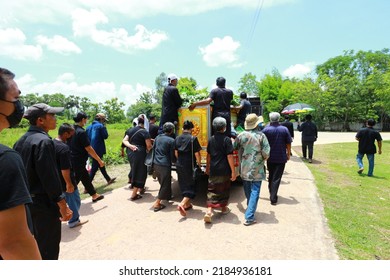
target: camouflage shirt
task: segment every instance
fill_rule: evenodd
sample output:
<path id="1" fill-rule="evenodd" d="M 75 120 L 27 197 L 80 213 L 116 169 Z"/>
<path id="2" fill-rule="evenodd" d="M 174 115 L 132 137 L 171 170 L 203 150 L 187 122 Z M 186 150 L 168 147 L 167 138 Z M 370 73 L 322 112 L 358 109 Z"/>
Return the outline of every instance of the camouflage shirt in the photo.
<path id="1" fill-rule="evenodd" d="M 256 130 L 245 131 L 239 134 L 235 140 L 234 144 L 234 148 L 238 151 L 240 162 L 240 175 L 243 180 L 250 181 L 260 181 L 265 179 L 264 165 L 264 161 L 269 157 L 270 151 L 270 146 L 268 142 L 267 137 L 261 132 L 255 129 Z"/>

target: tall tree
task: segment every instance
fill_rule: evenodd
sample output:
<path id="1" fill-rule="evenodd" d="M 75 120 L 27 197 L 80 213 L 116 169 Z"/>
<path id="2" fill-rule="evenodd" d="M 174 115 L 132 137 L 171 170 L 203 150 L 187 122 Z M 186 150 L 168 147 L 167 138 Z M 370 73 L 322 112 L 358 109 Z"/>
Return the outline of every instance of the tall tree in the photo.
<path id="1" fill-rule="evenodd" d="M 238 92 L 246 92 L 248 96 L 253 96 L 260 97 L 260 83 L 256 80 L 256 76 L 249 72 L 250 73 L 246 73 L 240 80 L 238 84 L 239 84 Z"/>
<path id="2" fill-rule="evenodd" d="M 118 98 L 113 98 L 107 101 L 101 106 L 107 117 L 111 123 L 118 123 L 122 122 L 126 120 L 125 114 L 123 108 L 125 105 L 125 103 L 118 100 Z"/>
<path id="3" fill-rule="evenodd" d="M 275 69 L 274 69 L 271 74 L 266 74 L 260 82 L 259 90 L 260 92 L 260 99 L 262 100 L 263 108 L 263 116 L 267 119 L 269 113 L 274 111 L 279 112 L 284 108 L 279 99 L 279 96 L 283 81 L 281 74 Z"/>

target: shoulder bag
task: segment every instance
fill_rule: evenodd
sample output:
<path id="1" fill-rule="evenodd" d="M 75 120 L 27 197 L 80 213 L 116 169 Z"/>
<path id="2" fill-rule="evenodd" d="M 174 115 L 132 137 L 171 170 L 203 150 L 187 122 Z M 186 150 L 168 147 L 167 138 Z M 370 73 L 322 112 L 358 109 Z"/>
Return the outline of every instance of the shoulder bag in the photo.
<path id="1" fill-rule="evenodd" d="M 198 164 L 194 165 L 194 155 L 193 142 L 194 138 L 195 137 L 191 136 L 191 146 L 192 158 L 193 176 L 193 180 L 196 182 L 200 179 L 203 174 L 203 172 L 201 168 Z"/>

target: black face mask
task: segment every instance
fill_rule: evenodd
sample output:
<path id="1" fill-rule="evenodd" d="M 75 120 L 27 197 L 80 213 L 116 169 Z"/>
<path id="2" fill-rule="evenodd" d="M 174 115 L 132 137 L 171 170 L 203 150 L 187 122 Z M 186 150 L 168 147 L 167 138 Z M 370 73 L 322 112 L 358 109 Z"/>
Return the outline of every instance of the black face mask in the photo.
<path id="1" fill-rule="evenodd" d="M 11 114 L 7 116 L 0 112 L 1 115 L 4 115 L 9 123 L 9 127 L 11 128 L 15 127 L 19 124 L 23 117 L 25 109 L 21 101 L 20 100 L 14 101 L 10 101 L 2 99 L 0 99 L 0 100 L 14 104 L 15 109 L 12 114 Z"/>

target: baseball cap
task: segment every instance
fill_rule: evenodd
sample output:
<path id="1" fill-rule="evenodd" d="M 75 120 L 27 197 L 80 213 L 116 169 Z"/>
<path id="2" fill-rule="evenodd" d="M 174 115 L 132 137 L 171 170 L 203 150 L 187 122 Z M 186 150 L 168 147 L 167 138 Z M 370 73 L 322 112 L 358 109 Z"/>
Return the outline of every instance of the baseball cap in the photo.
<path id="1" fill-rule="evenodd" d="M 95 118 L 98 118 L 103 120 L 108 121 L 108 119 L 104 113 L 100 113 L 96 114 Z"/>
<path id="2" fill-rule="evenodd" d="M 28 119 L 37 118 L 43 116 L 47 114 L 56 114 L 62 112 L 64 109 L 64 107 L 52 107 L 44 103 L 39 103 L 31 106 L 26 110 L 24 114 L 24 118 Z"/>
<path id="3" fill-rule="evenodd" d="M 168 81 L 177 80 L 178 80 L 178 78 L 176 74 L 171 73 L 170 75 L 169 73 L 168 77 L 167 75 Z"/>

